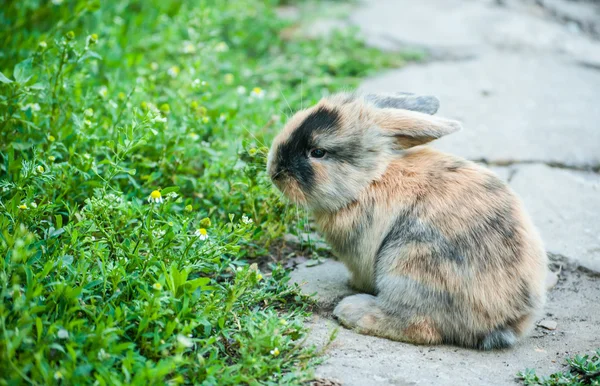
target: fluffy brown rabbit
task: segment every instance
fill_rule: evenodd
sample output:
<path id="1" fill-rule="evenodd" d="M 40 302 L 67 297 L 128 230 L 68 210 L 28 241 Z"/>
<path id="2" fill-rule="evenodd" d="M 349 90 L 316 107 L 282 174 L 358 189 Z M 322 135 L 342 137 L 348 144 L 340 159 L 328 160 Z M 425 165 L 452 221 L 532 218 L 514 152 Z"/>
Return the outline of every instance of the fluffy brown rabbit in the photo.
<path id="1" fill-rule="evenodd" d="M 546 254 L 539 236 L 519 200 L 509 187 L 488 170 L 472 162 L 425 147 L 419 146 L 460 129 L 458 122 L 433 116 L 439 106 L 436 98 L 409 94 L 361 95 L 342 93 L 323 99 L 315 106 L 295 114 L 274 141 L 268 159 L 268 172 L 275 185 L 290 199 L 309 208 L 322 232 L 336 254 L 352 273 L 351 286 L 364 293 L 346 297 L 335 308 L 334 315 L 343 325 L 362 333 L 418 344 L 452 344 L 484 350 L 511 346 L 530 329 L 545 300 Z"/>

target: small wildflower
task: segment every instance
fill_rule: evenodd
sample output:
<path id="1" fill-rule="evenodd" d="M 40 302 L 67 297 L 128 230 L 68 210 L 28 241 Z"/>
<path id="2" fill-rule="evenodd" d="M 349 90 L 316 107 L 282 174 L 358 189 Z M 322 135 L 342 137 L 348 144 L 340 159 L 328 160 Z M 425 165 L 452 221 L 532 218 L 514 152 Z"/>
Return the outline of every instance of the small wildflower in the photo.
<path id="1" fill-rule="evenodd" d="M 89 153 L 85 153 L 84 152 L 83 157 L 88 160 L 91 159 L 91 155 Z"/>
<path id="2" fill-rule="evenodd" d="M 87 119 L 83 119 L 85 120 L 83 121 L 86 126 L 91 126 L 92 124 L 93 123 L 89 120 Z"/>
<path id="3" fill-rule="evenodd" d="M 154 283 L 152 287 L 156 290 L 159 291 L 162 289 L 162 285 L 161 284 L 157 282 L 158 283 Z"/>
<path id="4" fill-rule="evenodd" d="M 184 210 L 187 212 L 191 212 L 193 209 L 192 205 L 189 204 L 185 206 Z"/>
<path id="5" fill-rule="evenodd" d="M 281 353 L 280 352 L 278 348 L 276 346 L 274 349 L 270 351 L 270 354 L 276 357 L 277 356 Z"/>
<path id="6" fill-rule="evenodd" d="M 29 103 L 21 108 L 21 110 L 25 111 L 26 110 L 31 109 L 31 111 L 36 112 L 41 110 L 41 108 L 39 104 L 37 103 Z"/>
<path id="7" fill-rule="evenodd" d="M 62 328 L 57 333 L 58 338 L 63 339 L 67 339 L 69 337 L 69 333 L 66 329 Z"/>
<path id="8" fill-rule="evenodd" d="M 256 88 L 253 88 L 250 94 L 251 97 L 255 99 L 263 99 L 265 95 L 265 91 L 259 87 L 254 87 Z"/>
<path id="9" fill-rule="evenodd" d="M 57 381 L 62 379 L 63 378 L 63 374 L 59 371 L 56 371 L 54 374 L 54 379 L 57 380 Z M 56 0 L 52 0 L 54 1 L 52 2 L 56 4 Z M 62 3 L 62 0 L 61 1 Z"/>
<path id="10" fill-rule="evenodd" d="M 170 108 L 169 104 L 165 103 L 160 106 L 160 111 L 165 112 L 163 113 L 167 113 L 170 112 Z"/>
<path id="11" fill-rule="evenodd" d="M 226 85 L 230 85 L 233 84 L 234 80 L 234 75 L 230 73 L 224 75 L 224 82 Z"/>
<path id="12" fill-rule="evenodd" d="M 45 50 L 47 47 L 47 43 L 45 41 L 41 41 L 38 43 L 38 47 L 43 50 Z"/>
<path id="13" fill-rule="evenodd" d="M 94 112 L 92 108 L 88 108 L 84 110 L 84 115 L 88 117 L 89 117 L 93 116 Z"/>
<path id="14" fill-rule="evenodd" d="M 92 33 L 94 34 L 89 35 L 88 39 L 91 44 L 96 44 L 98 40 L 98 35 L 96 33 Z"/>
<path id="15" fill-rule="evenodd" d="M 119 16 L 115 16 L 113 19 L 113 21 L 115 25 L 119 25 L 119 26 L 124 24 L 124 19 Z"/>
<path id="16" fill-rule="evenodd" d="M 227 119 L 227 115 L 223 113 L 221 113 L 219 117 L 219 121 L 221 122 L 225 122 Z"/>
<path id="17" fill-rule="evenodd" d="M 45 170 L 43 166 L 39 165 L 36 168 L 36 169 L 39 174 L 43 174 Z"/>
<path id="18" fill-rule="evenodd" d="M 175 192 L 171 192 L 167 194 L 166 197 L 170 199 L 175 200 L 179 195 Z"/>
<path id="19" fill-rule="evenodd" d="M 174 226 L 174 222 L 170 221 L 167 223 L 170 227 L 173 227 Z"/>
<path id="20" fill-rule="evenodd" d="M 37 208 L 37 204 L 35 202 L 31 202 L 30 204 L 32 208 Z"/>
<path id="21" fill-rule="evenodd" d="M 161 123 L 166 123 L 168 118 L 158 115 L 151 120 L 154 123 L 158 122 Z"/>
<path id="22" fill-rule="evenodd" d="M 208 218 L 206 217 L 202 219 L 199 224 L 201 228 L 210 228 L 212 224 L 211 225 L 211 220 Z"/>
<path id="23" fill-rule="evenodd" d="M 204 123 L 208 123 L 210 120 L 210 118 L 206 116 L 203 116 L 202 118 L 202 122 Z"/>
<path id="24" fill-rule="evenodd" d="M 154 191 L 153 190 L 148 198 L 148 202 L 153 203 L 163 203 L 164 200 L 160 192 L 161 191 L 155 190 Z"/>
<path id="25" fill-rule="evenodd" d="M 184 335 L 178 335 L 177 338 L 178 342 L 182 345 L 188 348 L 192 347 L 194 344 L 192 340 L 188 337 Z"/>
<path id="26" fill-rule="evenodd" d="M 110 358 L 110 354 L 107 354 L 105 350 L 104 349 L 100 349 L 97 355 L 97 358 L 100 360 L 104 360 Z"/>
<path id="27" fill-rule="evenodd" d="M 249 216 L 243 215 L 242 218 L 242 222 L 247 225 L 248 224 L 252 224 L 253 222 L 253 220 L 248 217 Z"/>
<path id="28" fill-rule="evenodd" d="M 215 51 L 218 52 L 224 52 L 228 51 L 229 47 L 228 46 L 225 42 L 219 42 L 215 47 Z"/>
<path id="29" fill-rule="evenodd" d="M 56 140 L 54 136 L 50 135 L 48 135 L 48 141 L 50 142 L 54 142 Z"/>
<path id="30" fill-rule="evenodd" d="M 150 65 L 150 67 L 153 71 L 157 71 L 159 68 L 159 67 L 158 63 L 154 62 L 153 61 Z"/>
<path id="31" fill-rule="evenodd" d="M 260 273 L 256 275 L 256 277 L 257 281 L 261 281 L 263 278 L 262 273 L 261 275 Z"/>
<path id="32" fill-rule="evenodd" d="M 167 72 L 168 75 L 173 78 L 176 78 L 180 72 L 180 68 L 177 66 L 173 66 L 169 68 Z"/>
<path id="33" fill-rule="evenodd" d="M 196 230 L 194 234 L 196 236 L 201 240 L 206 240 L 208 237 L 207 230 L 204 228 L 200 228 Z"/>
<path id="34" fill-rule="evenodd" d="M 201 137 L 196 133 L 190 133 L 189 132 L 188 137 L 194 141 L 196 141 Z"/>
<path id="35" fill-rule="evenodd" d="M 247 91 L 247 89 L 243 86 L 238 86 L 236 90 L 239 95 L 244 95 Z"/>
<path id="36" fill-rule="evenodd" d="M 190 108 L 195 110 L 196 109 L 199 107 L 199 103 L 197 101 L 194 101 L 190 102 Z"/>
<path id="37" fill-rule="evenodd" d="M 22 210 L 27 210 L 28 208 L 26 204 L 22 204 L 17 207 Z"/>
<path id="38" fill-rule="evenodd" d="M 196 50 L 195 46 L 189 41 L 185 41 L 183 44 L 182 52 L 186 54 L 190 54 L 195 52 Z"/>
<path id="39" fill-rule="evenodd" d="M 99 94 L 102 98 L 106 98 L 108 94 L 108 90 L 106 86 L 101 86 L 98 92 Z"/>
<path id="40" fill-rule="evenodd" d="M 126 94 L 123 92 L 119 92 L 117 96 L 119 100 L 125 100 L 126 98 Z"/>
<path id="41" fill-rule="evenodd" d="M 48 156 L 48 160 L 52 162 L 54 162 L 56 159 L 56 157 L 54 156 Z"/>
<path id="42" fill-rule="evenodd" d="M 280 319 L 279 322 L 281 325 L 286 325 L 288 324 L 287 320 L 284 319 Z"/>
<path id="43" fill-rule="evenodd" d="M 254 156 L 257 154 L 258 150 L 255 148 L 250 148 L 248 151 L 248 152 L 250 156 Z"/>
<path id="44" fill-rule="evenodd" d="M 67 32 L 65 36 L 66 36 L 67 40 L 73 40 L 75 37 L 75 33 L 72 31 L 68 31 L 70 32 Z"/>

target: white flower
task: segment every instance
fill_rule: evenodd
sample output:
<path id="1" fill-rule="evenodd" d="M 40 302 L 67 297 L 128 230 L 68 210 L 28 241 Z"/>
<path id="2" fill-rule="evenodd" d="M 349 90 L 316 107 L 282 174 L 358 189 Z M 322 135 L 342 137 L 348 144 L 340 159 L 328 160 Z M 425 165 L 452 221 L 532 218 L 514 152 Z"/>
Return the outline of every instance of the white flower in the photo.
<path id="1" fill-rule="evenodd" d="M 180 344 L 188 348 L 193 347 L 194 344 L 192 340 L 188 337 L 180 334 L 180 335 L 177 336 L 177 339 Z"/>
<path id="2" fill-rule="evenodd" d="M 263 99 L 265 95 L 265 91 L 259 87 L 254 87 L 256 88 L 253 88 L 250 94 L 250 97 L 256 99 Z"/>
<path id="3" fill-rule="evenodd" d="M 278 348 L 276 346 L 274 349 L 270 351 L 270 354 L 276 357 L 277 356 L 281 353 L 280 352 Z"/>
<path id="4" fill-rule="evenodd" d="M 37 103 L 31 103 L 22 107 L 21 110 L 26 111 L 24 110 L 30 109 L 34 112 L 40 111 L 41 109 L 40 105 Z"/>
<path id="5" fill-rule="evenodd" d="M 63 378 L 63 374 L 59 371 L 56 371 L 54 375 L 54 379 L 56 380 L 60 380 Z M 55 1 L 57 0 L 53 0 Z"/>
<path id="6" fill-rule="evenodd" d="M 108 93 L 108 90 L 106 86 L 101 86 L 98 92 L 99 94 L 102 98 L 106 98 Z"/>
<path id="7" fill-rule="evenodd" d="M 246 92 L 247 91 L 245 87 L 243 86 L 238 86 L 237 89 L 237 93 L 241 95 L 244 95 Z"/>
<path id="8" fill-rule="evenodd" d="M 37 204 L 35 202 L 31 202 L 30 205 L 32 208 L 37 208 Z"/>
<path id="9" fill-rule="evenodd" d="M 198 237 L 200 240 L 204 240 L 208 239 L 208 237 L 207 230 L 204 228 L 200 228 L 195 231 L 194 235 Z"/>
<path id="10" fill-rule="evenodd" d="M 153 190 L 148 198 L 148 202 L 152 203 L 156 203 L 159 204 L 164 202 L 164 200 L 160 191 L 156 190 Z"/>
<path id="11" fill-rule="evenodd" d="M 184 41 L 183 44 L 182 52 L 188 54 L 194 53 L 196 50 L 195 46 L 189 41 Z"/>
<path id="12" fill-rule="evenodd" d="M 160 123 L 166 123 L 168 118 L 157 115 L 150 121 L 153 123 L 159 122 Z"/>
<path id="13" fill-rule="evenodd" d="M 252 224 L 253 222 L 253 220 L 248 217 L 249 216 L 243 215 L 242 218 L 242 223 L 247 224 Z"/>
<path id="14" fill-rule="evenodd" d="M 177 66 L 171 66 L 167 71 L 167 73 L 170 77 L 175 78 L 177 77 L 180 71 L 179 67 Z"/>
<path id="15" fill-rule="evenodd" d="M 225 122 L 227 119 L 227 115 L 223 113 L 221 113 L 219 117 L 219 121 L 221 122 Z"/>
<path id="16" fill-rule="evenodd" d="M 167 194 L 166 197 L 170 199 L 174 199 L 173 200 L 177 198 L 178 196 L 179 195 L 175 192 L 171 192 Z"/>
<path id="17" fill-rule="evenodd" d="M 229 47 L 228 46 L 225 42 L 219 42 L 215 47 L 215 51 L 218 52 L 224 52 L 228 51 Z"/>
<path id="18" fill-rule="evenodd" d="M 158 283 L 154 283 L 152 287 L 156 290 L 158 290 L 158 291 L 162 289 L 162 285 L 161 284 L 157 282 Z"/>
<path id="19" fill-rule="evenodd" d="M 63 339 L 67 339 L 69 337 L 69 333 L 66 329 L 62 329 L 62 327 L 57 333 L 58 338 Z"/>

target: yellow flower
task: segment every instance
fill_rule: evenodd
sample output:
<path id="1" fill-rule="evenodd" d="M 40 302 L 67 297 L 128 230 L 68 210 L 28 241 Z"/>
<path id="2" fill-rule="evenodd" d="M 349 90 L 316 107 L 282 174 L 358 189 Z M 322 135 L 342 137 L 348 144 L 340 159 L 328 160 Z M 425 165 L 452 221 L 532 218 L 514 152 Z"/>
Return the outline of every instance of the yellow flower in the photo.
<path id="1" fill-rule="evenodd" d="M 22 210 L 27 210 L 28 208 L 26 204 L 22 204 L 17 207 Z"/>
<path id="2" fill-rule="evenodd" d="M 173 77 L 171 78 L 176 78 L 180 72 L 180 68 L 177 66 L 173 66 L 169 68 L 167 72 L 169 76 Z"/>
<path id="3" fill-rule="evenodd" d="M 126 99 L 126 94 L 123 92 L 119 92 L 117 97 L 119 98 L 117 99 L 124 100 Z"/>
<path id="4" fill-rule="evenodd" d="M 164 200 L 160 192 L 161 191 L 155 190 L 154 191 L 153 190 L 148 198 L 148 202 L 153 203 L 162 203 Z"/>
<path id="5" fill-rule="evenodd" d="M 259 281 L 263 279 L 262 273 L 261 275 L 260 273 L 256 275 L 257 282 L 258 281 Z"/>
<path id="6" fill-rule="evenodd" d="M 265 91 L 259 87 L 254 87 L 256 88 L 253 88 L 250 94 L 251 98 L 259 99 L 263 99 L 265 95 Z"/>
<path id="7" fill-rule="evenodd" d="M 55 156 L 48 156 L 48 160 L 52 162 L 54 162 L 56 160 Z"/>
<path id="8" fill-rule="evenodd" d="M 258 151 L 256 148 L 252 148 L 248 150 L 249 155 L 252 156 L 256 155 Z"/>
<path id="9" fill-rule="evenodd" d="M 154 283 L 153 286 L 153 288 L 156 290 L 160 290 L 162 289 L 162 285 L 161 284 L 157 282 L 158 283 Z"/>
<path id="10" fill-rule="evenodd" d="M 36 168 L 37 172 L 41 174 L 44 173 L 45 170 L 43 166 L 39 165 Z"/>
<path id="11" fill-rule="evenodd" d="M 94 33 L 90 35 L 90 41 L 94 43 L 96 43 L 98 40 L 98 35 L 95 33 Z"/>
<path id="12" fill-rule="evenodd" d="M 229 73 L 224 75 L 224 82 L 226 85 L 230 85 L 233 84 L 234 80 L 234 78 L 233 74 Z"/>
<path id="13" fill-rule="evenodd" d="M 270 354 L 276 357 L 277 356 L 281 353 L 280 352 L 278 348 L 276 346 L 274 349 L 270 351 Z"/>
<path id="14" fill-rule="evenodd" d="M 205 116 L 202 117 L 202 122 L 204 123 L 208 123 L 210 119 L 209 117 Z"/>
<path id="15" fill-rule="evenodd" d="M 55 137 L 51 135 L 49 135 L 48 138 L 49 142 L 53 142 L 55 141 Z"/>
<path id="16" fill-rule="evenodd" d="M 199 103 L 196 101 L 192 101 L 190 104 L 190 108 L 194 109 L 194 110 L 198 108 L 199 107 Z"/>
<path id="17" fill-rule="evenodd" d="M 166 113 L 170 112 L 170 108 L 169 104 L 165 103 L 160 106 L 160 110 L 165 113 Z"/>
<path id="18" fill-rule="evenodd" d="M 185 211 L 190 212 L 194 209 L 193 208 L 191 204 L 190 206 L 189 204 L 185 206 Z"/>
<path id="19" fill-rule="evenodd" d="M 73 31 L 69 31 L 65 36 L 66 36 L 67 40 L 73 40 L 75 37 L 75 33 Z"/>
<path id="20" fill-rule="evenodd" d="M 194 234 L 196 236 L 201 240 L 206 240 L 208 237 L 207 230 L 204 228 L 200 228 L 196 230 Z"/>

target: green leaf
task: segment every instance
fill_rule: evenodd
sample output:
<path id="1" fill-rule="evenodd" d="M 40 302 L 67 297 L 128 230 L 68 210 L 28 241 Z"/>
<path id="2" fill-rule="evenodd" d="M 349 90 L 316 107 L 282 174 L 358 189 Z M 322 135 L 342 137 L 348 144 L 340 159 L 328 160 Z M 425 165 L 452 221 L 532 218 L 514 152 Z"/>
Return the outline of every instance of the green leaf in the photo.
<path id="1" fill-rule="evenodd" d="M 14 69 L 13 74 L 16 82 L 23 84 L 27 82 L 31 78 L 32 62 L 32 58 L 29 58 L 17 64 Z"/>
<path id="2" fill-rule="evenodd" d="M 12 83 L 12 80 L 8 79 L 1 71 L 0 73 L 0 82 L 3 83 L 7 84 Z"/>
<path id="3" fill-rule="evenodd" d="M 172 187 L 168 187 L 161 190 L 161 195 L 166 195 L 172 192 L 177 192 L 181 189 L 177 186 L 170 186 Z"/>

